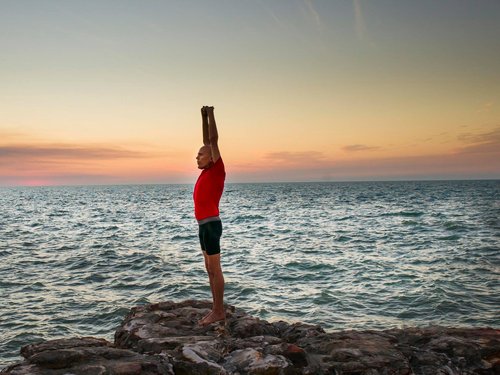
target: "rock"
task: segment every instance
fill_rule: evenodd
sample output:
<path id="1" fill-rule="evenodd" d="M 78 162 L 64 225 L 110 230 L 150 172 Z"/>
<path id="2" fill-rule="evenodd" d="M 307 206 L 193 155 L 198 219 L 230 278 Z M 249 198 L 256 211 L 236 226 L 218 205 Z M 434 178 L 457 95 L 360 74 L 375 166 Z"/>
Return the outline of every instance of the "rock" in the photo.
<path id="1" fill-rule="evenodd" d="M 436 327 L 357 331 L 326 332 L 319 326 L 300 323 L 290 324 L 282 321 L 271 323 L 252 316 L 232 306 L 226 306 L 226 321 L 201 328 L 197 323 L 210 310 L 211 302 L 190 300 L 177 303 L 167 302 L 134 307 L 116 331 L 114 343 L 90 337 L 55 340 L 25 346 L 20 350 L 25 361 L 5 368 L 1 373 L 15 375 L 112 374 L 132 374 L 241 375 L 357 374 L 361 375 L 420 374 L 500 374 L 500 330 L 488 328 L 452 328 Z"/>
<path id="2" fill-rule="evenodd" d="M 52 340 L 48 342 L 43 342 L 35 344 L 24 346 L 21 350 L 21 355 L 25 358 L 29 358 L 33 356 L 38 353 L 53 350 L 60 350 L 69 349 L 77 347 L 81 348 L 88 347 L 110 347 L 113 345 L 111 343 L 105 340 L 91 337 L 83 337 L 81 338 Z"/>
<path id="3" fill-rule="evenodd" d="M 431 327 L 427 328 L 409 328 L 402 330 L 391 330 L 390 333 L 398 339 L 398 347 L 410 360 L 412 367 L 422 368 L 422 374 L 453 373 L 451 374 L 467 372 L 481 374 L 500 374 L 500 330 L 485 328 L 456 328 Z"/>
<path id="4" fill-rule="evenodd" d="M 220 362 L 221 356 L 219 352 L 216 348 L 216 344 L 213 340 L 208 342 L 202 342 L 195 344 L 189 344 L 182 347 L 182 356 L 189 361 L 198 364 L 203 364 L 214 373 L 219 374 L 227 374 L 226 370 L 220 365 L 216 362 Z"/>
<path id="5" fill-rule="evenodd" d="M 410 366 L 407 358 L 393 345 L 397 342 L 395 338 L 382 332 L 383 333 L 368 331 L 362 332 L 346 331 L 338 333 L 327 333 L 310 338 L 306 337 L 301 338 L 296 342 L 308 352 L 322 355 L 322 361 L 325 367 L 336 369 L 339 373 L 367 373 L 380 369 L 392 369 L 387 373 L 394 374 L 410 374 Z"/>
<path id="6" fill-rule="evenodd" d="M 246 349 L 237 350 L 228 355 L 225 359 L 225 366 L 230 373 L 258 374 L 265 375 L 276 375 L 284 373 L 284 371 L 290 364 L 283 356 L 279 355 L 264 354 L 263 352 L 251 348 Z"/>
<path id="7" fill-rule="evenodd" d="M 24 363 L 14 365 L 4 369 L 1 373 L 17 375 L 32 374 L 56 375 L 63 374 L 85 375 L 90 374 L 137 375 L 145 374 L 150 375 L 157 374 L 174 375 L 172 367 L 163 357 L 145 356 L 129 350 L 115 348 L 112 344 L 105 340 L 85 337 L 53 340 L 26 346 L 21 349 L 21 353 L 26 359 Z"/>

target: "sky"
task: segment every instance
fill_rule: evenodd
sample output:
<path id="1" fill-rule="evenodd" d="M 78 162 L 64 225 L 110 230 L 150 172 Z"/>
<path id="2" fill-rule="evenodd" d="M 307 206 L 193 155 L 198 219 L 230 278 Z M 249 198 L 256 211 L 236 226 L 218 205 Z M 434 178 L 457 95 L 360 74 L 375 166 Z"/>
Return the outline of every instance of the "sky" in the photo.
<path id="1" fill-rule="evenodd" d="M 193 183 L 198 173 L 195 158 L 202 141 L 200 107 L 214 105 L 219 135 L 219 145 L 226 167 L 228 182 L 484 179 L 500 179 L 500 0 L 376 0 L 21 0 L 0 0 L 0 186 L 112 184 Z"/>

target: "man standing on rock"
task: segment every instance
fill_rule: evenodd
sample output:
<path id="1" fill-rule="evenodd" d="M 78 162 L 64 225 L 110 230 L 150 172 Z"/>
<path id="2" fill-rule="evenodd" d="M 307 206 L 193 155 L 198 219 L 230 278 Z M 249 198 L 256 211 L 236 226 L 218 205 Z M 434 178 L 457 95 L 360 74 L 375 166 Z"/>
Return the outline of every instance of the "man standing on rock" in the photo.
<path id="1" fill-rule="evenodd" d="M 201 108 L 203 137 L 203 144 L 196 157 L 198 168 L 202 170 L 195 185 L 193 194 L 195 211 L 195 216 L 199 225 L 199 238 L 204 257 L 205 266 L 208 274 L 213 301 L 213 309 L 200 320 L 199 324 L 203 326 L 226 319 L 223 303 L 224 289 L 224 279 L 220 262 L 220 238 L 222 234 L 222 225 L 219 215 L 219 203 L 224 187 L 225 175 L 225 169 L 218 146 L 218 135 L 214 113 L 214 107 L 205 106 Z"/>

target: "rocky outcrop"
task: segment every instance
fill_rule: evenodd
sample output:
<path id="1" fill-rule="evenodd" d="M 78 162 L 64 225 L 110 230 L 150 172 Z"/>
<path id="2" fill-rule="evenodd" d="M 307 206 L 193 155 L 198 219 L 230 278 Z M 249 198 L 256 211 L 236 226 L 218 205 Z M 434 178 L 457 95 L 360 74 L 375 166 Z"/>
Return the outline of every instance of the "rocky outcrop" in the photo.
<path id="1" fill-rule="evenodd" d="M 174 374 L 170 362 L 160 356 L 152 356 L 144 355 L 128 350 L 116 348 L 106 340 L 89 337 L 74 338 L 54 340 L 28 345 L 21 349 L 21 354 L 26 360 L 22 363 L 11 366 L 0 372 L 4 374 L 31 374 L 35 375 L 42 374 L 60 375 L 79 374 L 142 374 L 146 375 L 161 374 Z"/>
<path id="2" fill-rule="evenodd" d="M 116 331 L 114 343 L 94 338 L 75 338 L 49 341 L 23 347 L 21 353 L 25 361 L 2 370 L 1 374 L 41 374 L 45 375 L 82 374 L 119 374 L 123 375 L 144 374 L 258 374 L 262 375 L 329 374 L 364 374 L 368 375 L 411 374 L 425 375 L 446 374 L 500 374 L 500 331 L 488 328 L 480 329 L 445 328 L 441 327 L 394 329 L 382 331 L 357 331 L 325 332 L 320 326 L 297 323 L 292 325 L 282 321 L 271 323 L 259 319 L 231 306 L 226 306 L 227 318 L 226 323 L 218 323 L 205 327 L 198 326 L 197 321 L 209 311 L 211 304 L 203 301 L 185 301 L 180 303 L 168 302 L 134 307 Z"/>

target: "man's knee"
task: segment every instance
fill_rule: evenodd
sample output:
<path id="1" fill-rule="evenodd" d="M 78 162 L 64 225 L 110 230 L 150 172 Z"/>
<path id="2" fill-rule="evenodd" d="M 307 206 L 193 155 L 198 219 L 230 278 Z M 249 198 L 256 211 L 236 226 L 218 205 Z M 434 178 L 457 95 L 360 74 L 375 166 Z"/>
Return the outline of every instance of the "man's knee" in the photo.
<path id="1" fill-rule="evenodd" d="M 213 269 L 215 268 L 208 266 L 207 268 L 207 272 L 210 277 L 214 277 L 216 275 L 217 271 Z"/>
<path id="2" fill-rule="evenodd" d="M 215 255 L 207 256 L 207 268 L 208 272 L 213 274 L 220 273 L 222 272 L 220 262 L 220 257 L 218 253 L 217 255 Z"/>
<path id="3" fill-rule="evenodd" d="M 209 265 L 208 270 L 207 270 L 210 275 L 216 275 L 221 273 L 222 271 L 220 265 L 215 265 L 211 264 L 213 265 Z"/>

